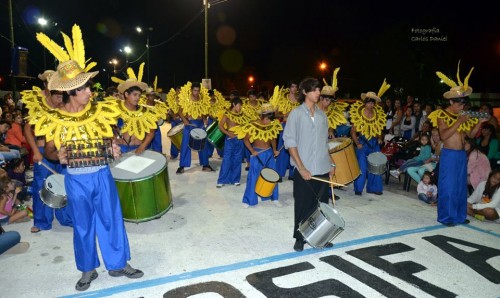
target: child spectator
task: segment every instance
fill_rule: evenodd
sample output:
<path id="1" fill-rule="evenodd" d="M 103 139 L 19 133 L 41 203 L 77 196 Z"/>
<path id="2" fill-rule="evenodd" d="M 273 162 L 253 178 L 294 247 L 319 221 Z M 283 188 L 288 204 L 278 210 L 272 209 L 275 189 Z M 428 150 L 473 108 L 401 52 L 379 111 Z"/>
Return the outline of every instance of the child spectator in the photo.
<path id="1" fill-rule="evenodd" d="M 0 180 L 0 223 L 13 223 L 20 220 L 25 219 L 29 219 L 28 210 L 25 208 L 19 208 L 23 206 L 17 198 L 18 193 L 21 191 L 22 187 L 15 187 L 14 183 L 10 177 L 2 177 Z"/>
<path id="2" fill-rule="evenodd" d="M 390 172 L 391 176 L 396 177 L 394 178 L 399 178 L 400 173 L 405 172 L 407 168 L 412 167 L 417 167 L 423 165 L 432 155 L 432 149 L 429 141 L 429 136 L 425 134 L 420 136 L 420 142 L 421 146 L 419 155 L 413 158 L 406 161 L 401 165 L 399 169 L 391 170 Z"/>
<path id="3" fill-rule="evenodd" d="M 429 172 L 425 172 L 422 178 L 417 187 L 418 199 L 428 204 L 436 205 L 437 199 L 437 194 L 438 190 L 436 185 L 434 184 L 432 174 Z"/>

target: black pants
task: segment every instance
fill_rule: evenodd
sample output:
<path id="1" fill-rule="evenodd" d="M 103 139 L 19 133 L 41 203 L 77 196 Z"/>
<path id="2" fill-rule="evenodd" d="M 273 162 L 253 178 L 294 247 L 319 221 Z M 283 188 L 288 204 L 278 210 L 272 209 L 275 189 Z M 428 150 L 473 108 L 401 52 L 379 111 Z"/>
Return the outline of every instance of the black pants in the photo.
<path id="1" fill-rule="evenodd" d="M 315 180 L 310 180 L 308 181 L 304 180 L 300 173 L 297 171 L 294 176 L 293 185 L 294 207 L 294 224 L 293 237 L 299 240 L 303 238 L 302 234 L 297 230 L 300 222 L 310 216 L 315 211 L 319 204 L 318 201 L 328 204 L 328 189 L 329 185 L 327 183 Z M 322 175 L 316 175 L 315 177 L 329 180 L 329 174 L 327 173 Z"/>

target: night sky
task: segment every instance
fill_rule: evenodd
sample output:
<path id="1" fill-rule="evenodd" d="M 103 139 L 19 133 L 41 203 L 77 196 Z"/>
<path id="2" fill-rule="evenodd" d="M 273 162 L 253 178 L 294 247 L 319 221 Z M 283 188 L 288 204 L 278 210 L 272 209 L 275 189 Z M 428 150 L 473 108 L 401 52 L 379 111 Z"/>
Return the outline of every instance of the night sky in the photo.
<path id="1" fill-rule="evenodd" d="M 290 80 L 298 81 L 307 76 L 326 77 L 330 84 L 333 68 L 341 67 L 339 75 L 339 95 L 343 98 L 357 98 L 361 92 L 377 91 L 385 77 L 392 86 L 388 96 L 412 94 L 427 99 L 440 98 L 442 93 L 448 88 L 439 83 L 434 71 L 439 70 L 455 79 L 457 61 L 461 59 L 462 79 L 471 67 L 475 67 L 470 83 L 475 92 L 500 92 L 500 22 L 493 4 L 482 4 L 478 1 L 462 5 L 458 2 L 438 3 L 443 1 L 401 1 L 395 5 L 381 4 L 376 1 L 312 1 L 228 0 L 212 6 L 209 10 L 209 74 L 213 87 L 225 92 L 235 88 L 244 94 L 250 86 L 246 79 L 251 75 L 255 77 L 254 87 L 264 91 L 277 84 L 283 85 Z M 115 57 L 119 62 L 117 69 L 124 68 L 126 56 L 118 50 L 128 44 L 133 50 L 128 59 L 132 68 L 137 69 L 140 62 L 146 62 L 146 33 L 138 34 L 135 30 L 136 26 L 153 29 L 149 33 L 150 54 L 149 82 L 158 74 L 158 86 L 165 90 L 188 81 L 200 81 L 204 74 L 204 14 L 201 0 L 131 1 L 115 0 L 107 1 L 13 0 L 15 44 L 29 49 L 28 75 L 35 76 L 44 69 L 43 48 L 35 39 L 36 32 L 43 31 L 62 45 L 61 30 L 70 36 L 72 24 L 76 23 L 81 26 L 86 47 L 86 57 L 98 62 L 99 75 L 96 80 L 106 87 L 113 68 L 108 62 Z M 9 21 L 7 0 L 0 3 L 0 49 L 1 61 L 0 76 L 5 77 L 9 72 Z M 45 17 L 52 25 L 43 29 L 35 22 L 39 16 Z M 46 68 L 54 67 L 52 56 L 46 52 Z M 318 67 L 323 60 L 329 66 L 323 74 Z M 147 68 L 143 78 L 147 81 Z"/>

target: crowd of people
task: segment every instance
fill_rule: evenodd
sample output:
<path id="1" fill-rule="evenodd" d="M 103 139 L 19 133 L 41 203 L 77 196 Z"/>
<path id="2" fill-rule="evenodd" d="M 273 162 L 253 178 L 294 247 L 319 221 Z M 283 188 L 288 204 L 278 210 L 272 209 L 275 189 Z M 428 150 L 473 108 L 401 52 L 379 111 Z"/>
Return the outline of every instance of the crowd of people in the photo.
<path id="1" fill-rule="evenodd" d="M 241 202 L 246 209 L 268 199 L 280 208 L 279 187 L 288 170 L 288 179 L 293 181 L 294 213 L 293 250 L 302 251 L 306 240 L 297 228 L 319 205 L 336 199 L 329 181 L 345 169 L 332 160 L 330 142 L 341 136 L 350 140 L 360 172 L 352 180 L 355 196 L 362 196 L 364 191 L 377 195 L 384 195 L 382 173 L 372 170 L 370 155 L 381 152 L 393 140 L 400 139 L 404 144 L 401 149 L 416 145 L 414 151 L 392 156 L 391 162 L 400 162 L 390 174 L 397 178 L 404 172 L 417 183 L 418 200 L 437 206 L 437 221 L 449 226 L 468 223 L 467 215 L 481 219 L 498 220 L 500 210 L 498 188 L 500 184 L 499 162 L 500 156 L 496 131 L 499 121 L 492 115 L 492 107 L 486 104 L 478 108 L 488 116 L 472 117 L 462 111 L 472 109 L 468 97 L 472 91 L 466 80 L 450 85 L 451 89 L 444 94 L 445 105 L 439 108 L 429 102 L 424 103 L 409 95 L 406 99 L 383 97 L 391 86 L 384 80 L 378 92 L 368 91 L 350 105 L 337 99 L 337 74 L 340 69 L 335 69 L 330 85 L 313 78 L 305 78 L 299 83 L 291 81 L 285 86 L 276 86 L 270 98 L 259 97 L 255 90 L 249 90 L 244 97 L 232 90 L 228 100 L 218 90 L 210 90 L 194 81 L 169 91 L 165 100 L 142 80 L 143 64 L 136 73 L 129 68 L 127 78 L 112 78 L 118 85 L 109 89 L 103 100 L 92 102 L 92 79 L 98 72 L 89 70 L 95 65 L 73 51 L 64 55 L 53 53 L 59 62 L 58 68 L 39 74 L 44 89 L 36 88 L 22 92 L 22 101 L 15 103 L 9 95 L 4 98 L 0 123 L 0 160 L 6 170 L 0 173 L 0 223 L 9 224 L 33 218 L 32 234 L 51 229 L 54 217 L 63 225 L 73 229 L 76 267 L 82 274 L 75 287 L 79 291 L 85 291 L 98 276 L 96 268 L 100 266 L 96 238 L 99 242 L 101 255 L 109 275 L 116 277 L 140 278 L 144 273 L 128 264 L 131 256 L 120 204 L 120 198 L 106 158 L 118 158 L 122 153 L 131 152 L 139 155 L 147 149 L 163 153 L 159 125 L 168 120 L 174 129 L 181 125 L 182 141 L 169 147 L 171 159 L 180 159 L 176 175 L 189 175 L 192 150 L 197 151 L 203 172 L 216 172 L 209 160 L 216 148 L 223 159 L 215 188 L 240 187 L 242 170 L 248 172 Z M 46 205 L 40 195 L 45 179 L 55 172 L 65 175 L 64 185 L 68 204 L 55 209 Z M 86 148 L 94 141 L 111 140 L 102 163 L 93 163 L 94 152 L 76 156 L 70 152 L 71 146 Z M 39 33 L 38 40 L 47 47 L 47 36 Z M 32 183 L 26 179 L 26 169 L 33 169 Z M 32 199 L 33 211 L 23 203 Z M 224 136 L 218 139 L 212 138 L 213 131 Z M 332 247 L 329 241 L 323 247 Z"/>

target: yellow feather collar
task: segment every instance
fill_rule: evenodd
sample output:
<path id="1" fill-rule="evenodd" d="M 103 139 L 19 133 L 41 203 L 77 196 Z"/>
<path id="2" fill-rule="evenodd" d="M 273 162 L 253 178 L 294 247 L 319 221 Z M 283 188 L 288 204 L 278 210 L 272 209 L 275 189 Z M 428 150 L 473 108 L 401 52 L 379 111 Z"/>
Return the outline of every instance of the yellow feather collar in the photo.
<path id="1" fill-rule="evenodd" d="M 279 133 L 283 129 L 279 121 L 275 119 L 270 124 L 266 125 L 261 124 L 257 122 L 251 122 L 243 125 L 235 126 L 229 129 L 236 134 L 239 139 L 244 139 L 248 134 L 250 137 L 250 142 L 253 142 L 258 139 L 266 142 L 270 140 L 274 139 L 278 137 Z"/>
<path id="2" fill-rule="evenodd" d="M 345 109 L 349 106 L 349 104 L 345 102 L 336 102 L 330 104 L 326 112 L 328 120 L 329 126 L 329 128 L 335 129 L 340 125 L 345 124 L 348 122 L 344 114 Z"/>
<path id="3" fill-rule="evenodd" d="M 121 129 L 121 133 L 123 134 L 127 133 L 131 136 L 133 136 L 142 141 L 148 133 L 152 130 L 157 129 L 157 121 L 161 118 L 159 113 L 153 107 L 141 105 L 137 105 L 137 110 L 133 111 L 130 110 L 125 106 L 125 102 L 122 100 L 117 100 L 120 113 L 119 118 L 121 118 L 124 123 Z M 109 96 L 105 101 L 112 101 L 113 99 Z"/>
<path id="4" fill-rule="evenodd" d="M 358 132 L 359 132 L 369 140 L 373 137 L 377 137 L 382 134 L 382 132 L 386 124 L 386 115 L 383 111 L 382 107 L 378 105 L 374 105 L 374 117 L 370 119 L 365 116 L 363 112 L 364 110 L 364 101 L 357 101 L 350 107 L 349 113 L 351 118 L 351 122 L 355 125 Z"/>
<path id="5" fill-rule="evenodd" d="M 447 111 L 442 109 L 438 109 L 429 114 L 428 119 L 430 120 L 434 127 L 438 127 L 438 119 L 442 119 L 447 126 L 450 127 L 455 123 L 459 116 L 458 114 L 453 114 Z M 467 132 L 471 130 L 478 122 L 478 118 L 470 118 L 468 121 L 461 124 L 458 129 L 458 132 L 462 133 L 463 132 Z"/>

